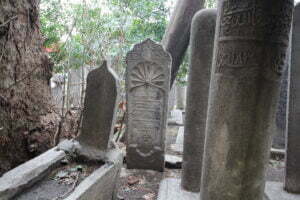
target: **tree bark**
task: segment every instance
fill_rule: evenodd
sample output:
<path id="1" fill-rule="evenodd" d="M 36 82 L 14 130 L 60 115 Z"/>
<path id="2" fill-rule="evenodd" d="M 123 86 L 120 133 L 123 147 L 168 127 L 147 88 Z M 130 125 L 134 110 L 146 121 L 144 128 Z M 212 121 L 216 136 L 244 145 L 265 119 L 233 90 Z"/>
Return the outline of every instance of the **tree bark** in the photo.
<path id="1" fill-rule="evenodd" d="M 197 11 L 204 7 L 204 0 L 178 0 L 175 9 L 173 13 L 169 24 L 163 38 L 162 43 L 166 51 L 170 53 L 172 58 L 171 79 L 171 85 L 170 87 L 171 89 L 185 54 L 187 48 L 189 43 L 190 35 L 191 22 L 193 17 Z"/>
<path id="2" fill-rule="evenodd" d="M 39 0 L 1 0 L 0 3 L 0 176 L 6 171 L 29 159 L 33 156 L 32 151 L 34 140 L 44 140 L 44 146 L 45 151 L 50 144 L 50 135 L 43 135 L 43 117 L 49 112 L 51 107 L 49 103 L 50 93 L 49 81 L 51 77 L 51 70 L 52 66 L 42 46 L 42 38 L 40 33 L 39 12 Z"/>

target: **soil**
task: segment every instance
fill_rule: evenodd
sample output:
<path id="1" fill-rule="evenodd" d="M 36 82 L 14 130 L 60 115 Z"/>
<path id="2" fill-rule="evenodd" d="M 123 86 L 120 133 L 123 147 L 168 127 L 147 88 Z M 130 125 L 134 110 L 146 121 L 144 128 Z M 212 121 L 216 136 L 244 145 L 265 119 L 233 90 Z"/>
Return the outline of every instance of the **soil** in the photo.
<path id="1" fill-rule="evenodd" d="M 87 177 L 91 174 L 102 165 L 97 163 L 89 164 L 85 164 L 73 162 L 66 165 L 60 164 L 62 165 L 52 171 L 42 180 L 37 184 L 30 188 L 15 199 L 16 200 L 60 200 L 65 198 L 70 195 L 75 188 Z"/>

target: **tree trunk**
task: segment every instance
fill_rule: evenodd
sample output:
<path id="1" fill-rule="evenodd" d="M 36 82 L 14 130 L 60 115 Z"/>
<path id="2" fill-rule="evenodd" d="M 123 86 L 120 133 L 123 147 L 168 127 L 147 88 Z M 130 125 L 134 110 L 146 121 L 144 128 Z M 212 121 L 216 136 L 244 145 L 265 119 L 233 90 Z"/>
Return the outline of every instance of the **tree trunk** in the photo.
<path id="1" fill-rule="evenodd" d="M 39 0 L 1 0 L 0 3 L 0 176 L 6 171 L 29 159 L 39 153 L 35 151 L 37 143 L 42 144 L 44 151 L 50 146 L 50 134 L 45 135 L 42 130 L 44 129 L 43 124 L 44 116 L 49 113 L 51 107 L 49 103 L 50 93 L 49 81 L 51 77 L 51 64 L 42 47 L 42 38 L 40 33 L 39 12 Z M 39 140 L 38 142 L 33 140 Z"/>
<path id="2" fill-rule="evenodd" d="M 177 3 L 175 9 L 172 14 L 172 16 L 161 43 L 164 47 L 167 52 L 169 52 L 172 58 L 171 79 L 170 87 L 171 89 L 175 79 L 178 71 L 183 60 L 184 56 L 189 44 L 190 35 L 190 31 L 192 19 L 196 12 L 204 7 L 204 0 L 177 0 Z"/>

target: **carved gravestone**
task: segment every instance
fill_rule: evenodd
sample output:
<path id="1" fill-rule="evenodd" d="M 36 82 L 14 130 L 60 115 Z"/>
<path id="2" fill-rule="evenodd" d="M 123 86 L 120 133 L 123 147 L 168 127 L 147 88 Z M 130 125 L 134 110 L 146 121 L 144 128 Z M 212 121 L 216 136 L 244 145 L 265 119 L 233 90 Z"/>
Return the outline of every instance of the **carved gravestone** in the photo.
<path id="1" fill-rule="evenodd" d="M 164 143 L 165 137 L 168 103 L 168 99 L 170 76 L 170 71 L 171 59 L 168 53 L 166 53 L 162 47 L 149 39 L 137 45 L 128 54 L 126 60 L 127 64 L 126 83 L 128 109 L 127 120 L 127 155 L 126 159 L 128 168 L 143 169 L 149 169 L 163 171 L 164 167 L 164 157 L 165 147 Z"/>
<path id="2" fill-rule="evenodd" d="M 269 153 L 272 140 L 273 126 L 275 120 L 277 104 L 287 53 L 294 4 L 292 0 L 219 0 L 214 53 L 207 117 L 205 146 L 200 195 L 201 200 L 264 200 L 265 174 L 269 159 Z"/>
<path id="3" fill-rule="evenodd" d="M 101 67 L 94 70 L 89 73 L 87 79 L 87 85 L 84 105 L 82 126 L 81 133 L 77 140 L 79 143 L 76 148 L 77 153 L 82 156 L 92 159 L 100 160 L 104 158 L 105 153 L 109 147 L 109 142 L 112 137 L 114 128 L 116 114 L 116 110 L 118 101 L 118 90 L 119 88 L 117 75 L 107 65 L 105 61 Z"/>

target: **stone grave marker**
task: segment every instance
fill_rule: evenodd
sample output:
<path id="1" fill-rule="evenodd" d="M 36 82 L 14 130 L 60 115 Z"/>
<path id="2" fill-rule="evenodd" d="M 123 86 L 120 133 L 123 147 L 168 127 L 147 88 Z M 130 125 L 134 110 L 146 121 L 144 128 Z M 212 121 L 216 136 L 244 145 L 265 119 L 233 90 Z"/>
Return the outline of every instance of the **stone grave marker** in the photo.
<path id="1" fill-rule="evenodd" d="M 109 147 L 111 138 L 113 134 L 117 108 L 118 100 L 118 95 L 119 85 L 117 76 L 114 71 L 107 66 L 105 61 L 101 67 L 91 71 L 88 75 L 87 80 L 87 85 L 84 105 L 82 126 L 81 133 L 77 140 L 79 144 L 77 144 L 76 150 L 78 154 L 89 158 L 98 160 L 103 158 L 106 152 Z"/>
<path id="2" fill-rule="evenodd" d="M 211 71 L 214 43 L 216 20 L 216 9 L 206 9 L 198 12 L 195 16 L 192 23 L 191 38 L 191 46 L 190 67 L 187 94 L 187 101 L 185 121 L 184 138 L 183 168 L 182 179 L 182 187 L 187 190 L 193 192 L 199 192 L 200 186 L 202 163 L 202 158 L 204 149 L 205 131 L 207 112 L 209 90 Z"/>
<path id="3" fill-rule="evenodd" d="M 277 102 L 279 96 L 281 80 L 284 69 L 288 45 L 294 4 L 292 0 L 219 0 L 218 5 L 218 13 L 216 31 L 215 46 L 207 116 L 206 136 L 200 194 L 201 200 L 263 200 L 265 185 L 265 173 L 269 160 L 269 153 L 272 140 L 273 125 L 276 114 Z"/>
<path id="4" fill-rule="evenodd" d="M 126 78 L 127 104 L 128 113 L 127 118 L 127 155 L 126 159 L 127 163 L 127 168 L 144 169 L 149 169 L 163 171 L 164 167 L 165 139 L 166 123 L 167 121 L 168 101 L 170 78 L 170 71 L 171 59 L 169 54 L 164 51 L 161 45 L 157 44 L 151 40 L 148 39 L 143 42 L 134 46 L 133 50 L 128 53 L 126 58 L 127 66 Z"/>

